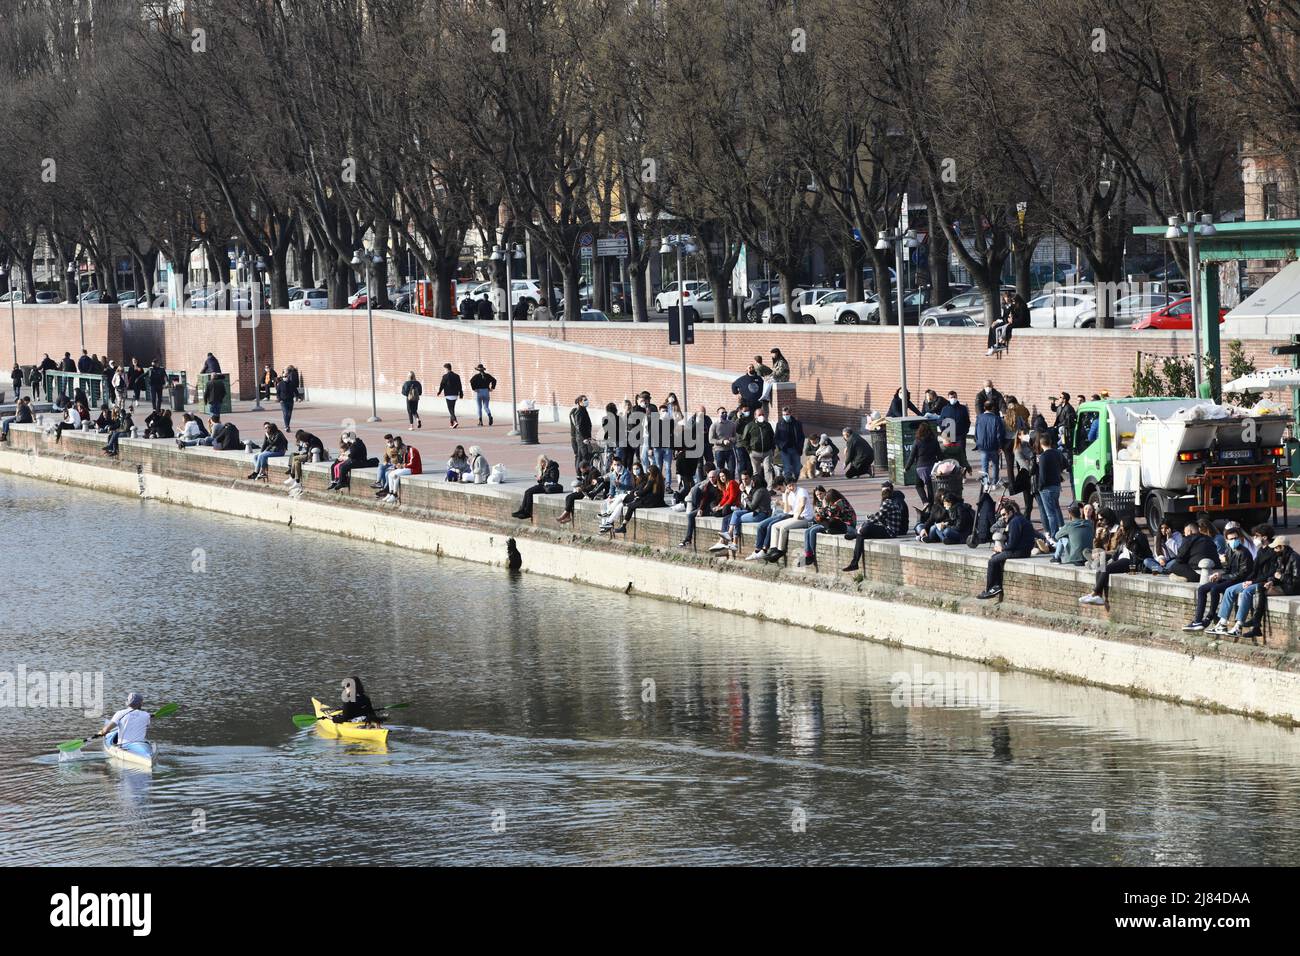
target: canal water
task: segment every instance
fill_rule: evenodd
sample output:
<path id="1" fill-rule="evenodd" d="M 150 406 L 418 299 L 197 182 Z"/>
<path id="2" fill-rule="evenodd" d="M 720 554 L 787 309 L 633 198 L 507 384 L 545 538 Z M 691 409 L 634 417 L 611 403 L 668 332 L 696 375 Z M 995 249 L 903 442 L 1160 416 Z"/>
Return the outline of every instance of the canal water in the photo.
<path id="1" fill-rule="evenodd" d="M 241 519 L 0 476 L 0 673 L 25 668 L 29 686 L 0 709 L 0 858 L 11 864 L 216 865 L 344 863 L 565 864 L 1295 864 L 1300 858 L 1300 744 L 1296 733 L 1271 725 L 975 665 L 845 638 Z M 93 743 L 73 760 L 58 760 L 55 743 L 96 731 L 99 721 L 31 693 L 33 677 L 68 671 L 102 674 L 106 708 L 117 709 L 130 689 L 183 708 L 153 725 L 160 758 L 152 775 L 108 763 Z M 337 697 L 341 677 L 360 674 L 377 703 L 413 702 L 394 716 L 386 753 L 322 738 L 291 723 L 313 695 Z"/>

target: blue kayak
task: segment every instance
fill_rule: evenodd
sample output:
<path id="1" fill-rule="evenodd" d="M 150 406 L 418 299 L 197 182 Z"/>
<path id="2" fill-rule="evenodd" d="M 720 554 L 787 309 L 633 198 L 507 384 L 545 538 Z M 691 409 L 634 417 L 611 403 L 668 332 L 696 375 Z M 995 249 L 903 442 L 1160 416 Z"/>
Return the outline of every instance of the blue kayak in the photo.
<path id="1" fill-rule="evenodd" d="M 135 742 L 118 745 L 118 733 L 115 729 L 104 738 L 104 751 L 110 760 L 139 769 L 152 770 L 156 754 L 156 746 L 150 742 Z"/>

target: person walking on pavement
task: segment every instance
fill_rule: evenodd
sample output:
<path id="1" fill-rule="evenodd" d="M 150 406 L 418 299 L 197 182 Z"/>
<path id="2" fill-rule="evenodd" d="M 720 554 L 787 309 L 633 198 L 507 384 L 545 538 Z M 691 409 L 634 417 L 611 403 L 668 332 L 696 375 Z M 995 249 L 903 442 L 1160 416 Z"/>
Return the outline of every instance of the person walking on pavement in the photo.
<path id="1" fill-rule="evenodd" d="M 401 392 L 406 401 L 409 429 L 422 428 L 422 423 L 419 413 L 419 403 L 422 392 L 422 386 L 413 369 L 409 374 L 407 381 L 402 384 Z"/>
<path id="2" fill-rule="evenodd" d="M 460 377 L 453 371 L 450 363 L 444 363 L 444 372 L 439 385 L 438 394 L 445 398 L 452 428 L 458 428 L 459 424 L 455 412 L 456 401 L 463 397 L 463 389 Z"/>
<path id="3" fill-rule="evenodd" d="M 1005 438 L 1005 427 L 1002 419 L 997 412 L 996 403 L 991 399 L 985 399 L 982 410 L 975 423 L 975 447 L 982 455 L 981 468 L 989 486 L 995 485 L 999 481 L 1001 460 Z"/>
<path id="4" fill-rule="evenodd" d="M 475 393 L 478 416 L 478 425 L 483 426 L 483 416 L 487 415 L 489 427 L 493 424 L 493 418 L 490 407 L 491 392 L 497 387 L 497 380 L 487 372 L 484 365 L 480 363 L 475 367 L 476 374 L 470 379 L 470 388 Z"/>
<path id="5" fill-rule="evenodd" d="M 227 393 L 226 380 L 218 373 L 209 379 L 205 385 L 203 395 L 203 401 L 207 408 L 210 415 L 216 417 L 220 416 Z"/>
<path id="6" fill-rule="evenodd" d="M 284 425 L 284 432 L 289 433 L 291 426 L 291 422 L 296 396 L 296 390 L 286 370 L 286 375 L 280 378 L 275 385 L 276 397 L 281 408 Z"/>

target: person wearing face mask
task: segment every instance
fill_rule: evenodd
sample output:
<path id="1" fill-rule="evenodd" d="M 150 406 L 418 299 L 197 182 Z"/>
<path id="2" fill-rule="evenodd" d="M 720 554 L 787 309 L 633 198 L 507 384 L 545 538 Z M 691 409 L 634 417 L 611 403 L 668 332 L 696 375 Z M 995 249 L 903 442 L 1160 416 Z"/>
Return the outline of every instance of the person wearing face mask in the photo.
<path id="1" fill-rule="evenodd" d="M 770 486 L 775 476 L 774 463 L 774 454 L 776 446 L 775 432 L 771 424 L 767 422 L 765 415 L 760 409 L 750 422 L 742 427 L 737 438 L 737 445 L 743 449 L 748 458 L 748 470 L 753 474 L 757 474 L 761 471 Z"/>
<path id="2" fill-rule="evenodd" d="M 1211 574 L 1208 579 L 1197 587 L 1194 616 L 1191 622 L 1183 627 L 1183 631 L 1197 631 L 1212 627 L 1218 622 L 1214 613 L 1221 601 L 1223 594 L 1233 585 L 1250 580 L 1253 575 L 1255 562 L 1244 544 L 1244 536 L 1238 527 L 1227 531 L 1225 538 L 1227 555 L 1224 569 Z M 1211 616 L 1206 618 L 1207 606 Z"/>
<path id="3" fill-rule="evenodd" d="M 737 471 L 735 457 L 735 442 L 738 425 L 725 408 L 719 407 L 717 411 L 717 419 L 713 422 L 709 432 L 709 442 L 711 447 L 714 467 Z"/>
<path id="4" fill-rule="evenodd" d="M 659 408 L 657 433 L 652 436 L 651 465 L 657 466 L 665 482 L 671 487 L 672 479 L 672 453 L 677 435 L 676 428 L 680 417 L 675 410 L 676 406 L 666 403 Z"/>
<path id="5" fill-rule="evenodd" d="M 678 486 L 685 488 L 692 484 L 698 471 L 703 467 L 709 470 L 709 436 L 712 423 L 705 409 L 702 405 L 695 414 L 675 427 L 672 440 L 673 458 L 673 468 Z"/>
<path id="6" fill-rule="evenodd" d="M 781 469 L 784 476 L 792 479 L 798 477 L 800 470 L 800 455 L 805 439 L 803 424 L 795 417 L 793 406 L 786 406 L 781 411 L 781 420 L 776 424 L 775 431 L 776 447 L 780 455 Z"/>
<path id="7" fill-rule="evenodd" d="M 588 408 L 588 399 L 586 395 L 579 395 L 575 400 L 569 416 L 571 444 L 574 457 L 575 469 L 575 475 L 579 470 L 580 465 L 590 459 L 589 444 L 592 433 L 592 424 Z"/>

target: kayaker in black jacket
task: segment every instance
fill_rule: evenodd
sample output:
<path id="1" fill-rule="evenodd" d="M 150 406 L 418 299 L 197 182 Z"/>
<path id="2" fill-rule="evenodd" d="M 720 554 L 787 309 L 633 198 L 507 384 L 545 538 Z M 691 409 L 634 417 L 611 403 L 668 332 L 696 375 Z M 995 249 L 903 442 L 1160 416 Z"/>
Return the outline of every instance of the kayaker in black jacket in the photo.
<path id="1" fill-rule="evenodd" d="M 370 723 L 381 723 L 380 717 L 373 707 L 371 700 L 365 692 L 361 679 L 355 675 L 344 681 L 343 702 L 343 708 L 331 717 L 336 724 L 361 718 Z"/>

